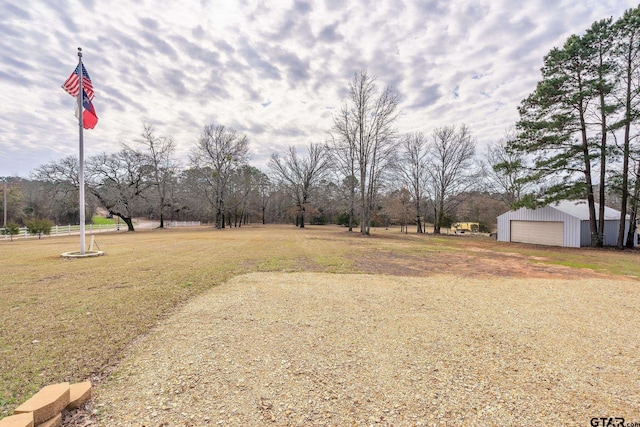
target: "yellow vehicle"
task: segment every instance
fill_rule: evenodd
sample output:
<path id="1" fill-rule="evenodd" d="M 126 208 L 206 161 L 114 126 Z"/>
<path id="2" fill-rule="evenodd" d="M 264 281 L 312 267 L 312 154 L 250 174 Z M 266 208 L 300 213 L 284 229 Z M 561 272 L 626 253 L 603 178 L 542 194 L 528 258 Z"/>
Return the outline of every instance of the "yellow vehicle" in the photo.
<path id="1" fill-rule="evenodd" d="M 479 232 L 479 223 L 475 222 L 460 222 L 452 224 L 451 229 L 454 234 L 477 233 Z"/>

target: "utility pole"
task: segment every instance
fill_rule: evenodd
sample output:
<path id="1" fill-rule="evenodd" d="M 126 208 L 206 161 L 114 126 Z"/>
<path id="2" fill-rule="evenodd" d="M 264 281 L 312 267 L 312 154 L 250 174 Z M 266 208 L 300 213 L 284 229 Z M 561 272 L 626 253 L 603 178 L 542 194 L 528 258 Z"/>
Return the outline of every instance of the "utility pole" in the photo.
<path id="1" fill-rule="evenodd" d="M 4 194 L 3 201 L 3 229 L 4 227 L 6 230 L 7 225 L 7 179 L 5 176 L 4 181 L 4 187 L 3 196 Z"/>

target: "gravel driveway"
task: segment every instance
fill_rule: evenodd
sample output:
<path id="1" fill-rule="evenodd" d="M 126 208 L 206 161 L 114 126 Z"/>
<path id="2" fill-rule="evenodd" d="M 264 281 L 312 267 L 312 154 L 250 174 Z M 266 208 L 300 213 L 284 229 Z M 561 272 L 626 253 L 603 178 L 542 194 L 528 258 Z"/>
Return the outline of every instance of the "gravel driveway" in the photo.
<path id="1" fill-rule="evenodd" d="M 263 273 L 237 277 L 187 304 L 134 345 L 108 381 L 96 389 L 92 403 L 103 426 L 289 426 L 542 425 L 589 426 L 592 417 L 624 417 L 627 422 L 640 422 L 640 294 L 636 281 L 523 279 L 471 279 L 445 275 L 425 278 L 357 275 Z"/>

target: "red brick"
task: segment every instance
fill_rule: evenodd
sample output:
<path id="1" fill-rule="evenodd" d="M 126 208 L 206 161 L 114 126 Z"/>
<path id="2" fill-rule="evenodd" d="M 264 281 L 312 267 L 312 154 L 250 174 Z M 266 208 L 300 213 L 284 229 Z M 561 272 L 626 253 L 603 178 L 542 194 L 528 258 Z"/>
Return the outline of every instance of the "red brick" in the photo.
<path id="1" fill-rule="evenodd" d="M 62 425 L 62 415 L 60 412 L 58 415 L 51 419 L 40 424 L 38 424 L 34 427 L 61 427 Z"/>
<path id="2" fill-rule="evenodd" d="M 88 380 L 87 382 L 78 383 L 70 385 L 70 401 L 66 408 L 68 410 L 73 410 L 78 408 L 91 398 L 91 384 Z"/>
<path id="3" fill-rule="evenodd" d="M 28 400 L 15 409 L 14 413 L 18 414 L 21 413 L 33 412 L 34 422 L 36 426 L 55 417 L 66 407 L 69 402 L 70 394 L 70 387 L 69 382 L 51 385 L 44 387 Z"/>
<path id="4" fill-rule="evenodd" d="M 34 427 L 34 421 L 33 414 L 30 412 L 28 413 L 19 414 L 3 418 L 0 422 L 0 427 Z"/>

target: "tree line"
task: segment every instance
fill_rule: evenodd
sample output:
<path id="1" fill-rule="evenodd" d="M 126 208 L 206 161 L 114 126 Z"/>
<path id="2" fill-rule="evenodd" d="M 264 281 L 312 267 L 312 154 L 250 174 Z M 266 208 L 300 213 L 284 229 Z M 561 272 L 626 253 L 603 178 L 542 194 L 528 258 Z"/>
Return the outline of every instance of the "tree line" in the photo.
<path id="1" fill-rule="evenodd" d="M 292 223 L 301 228 L 308 224 L 337 223 L 369 235 L 371 226 L 416 224 L 418 233 L 426 232 L 425 222 L 432 222 L 436 233 L 456 220 L 481 221 L 488 231 L 496 215 L 508 208 L 486 183 L 482 184 L 475 178 L 481 175 L 481 161 L 474 157 L 475 140 L 466 126 L 447 126 L 439 129 L 429 138 L 422 134 L 400 135 L 387 123 L 376 123 L 366 106 L 360 106 L 360 114 L 357 133 L 359 139 L 348 140 L 340 131 L 338 115 L 325 143 L 311 143 L 304 147 L 290 147 L 284 153 L 272 153 L 265 172 L 249 164 L 249 137 L 222 125 L 207 124 L 193 146 L 186 164 L 178 163 L 174 138 L 160 135 L 153 126 L 144 125 L 139 138 L 114 153 L 101 153 L 90 157 L 85 161 L 86 217 L 90 218 L 100 209 L 124 222 L 130 231 L 135 231 L 134 217 L 155 218 L 163 228 L 166 220 L 197 220 L 213 224 L 216 228 L 239 227 L 248 223 Z M 9 178 L 7 207 L 10 219 L 23 224 L 33 218 L 46 218 L 57 224 L 78 222 L 78 159 L 73 155 L 36 167 L 29 179 Z M 375 78 L 364 70 L 354 75 L 353 88 L 363 84 L 375 89 Z M 395 104 L 384 107 L 391 114 L 397 106 L 387 87 L 376 103 L 391 101 Z M 485 213 L 479 208 L 488 204 L 493 208 Z M 342 114 L 350 114 L 349 105 L 345 104 Z"/>
<path id="2" fill-rule="evenodd" d="M 604 205 L 621 209 L 621 220 L 630 214 L 633 227 L 626 236 L 622 220 L 619 247 L 632 244 L 640 197 L 640 149 L 637 130 L 640 94 L 640 8 L 628 10 L 617 22 L 610 18 L 595 22 L 582 36 L 571 35 L 562 47 L 552 49 L 544 58 L 541 79 L 532 93 L 519 105 L 519 121 L 480 155 L 476 151 L 477 139 L 465 124 L 445 124 L 426 134 L 420 132 L 402 133 L 397 126 L 399 96 L 390 86 L 380 87 L 366 68 L 356 73 L 348 85 L 348 96 L 334 115 L 331 125 L 319 142 L 273 154 L 264 171 L 250 165 L 248 137 L 220 124 L 205 125 L 185 164 L 177 162 L 175 141 L 147 124 L 135 144 L 123 144 L 120 152 L 96 155 L 87 160 L 87 213 L 93 213 L 99 206 L 134 229 L 132 218 L 142 216 L 157 218 L 163 228 L 165 218 L 198 220 L 215 224 L 215 228 L 239 227 L 248 222 L 291 222 L 300 228 L 309 223 L 338 223 L 367 235 L 372 226 L 394 224 L 415 225 L 417 234 L 426 232 L 426 223 L 431 223 L 435 234 L 455 221 L 475 221 L 488 230 L 495 224 L 495 217 L 509 208 L 542 206 L 563 199 L 587 199 L 589 206 L 591 231 L 596 245 L 603 245 Z M 22 180 L 20 196 L 10 193 L 13 218 L 45 217 L 56 221 L 77 219 L 77 159 L 72 156 L 37 167 L 30 180 Z"/>

